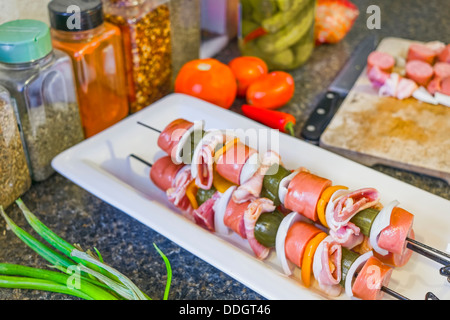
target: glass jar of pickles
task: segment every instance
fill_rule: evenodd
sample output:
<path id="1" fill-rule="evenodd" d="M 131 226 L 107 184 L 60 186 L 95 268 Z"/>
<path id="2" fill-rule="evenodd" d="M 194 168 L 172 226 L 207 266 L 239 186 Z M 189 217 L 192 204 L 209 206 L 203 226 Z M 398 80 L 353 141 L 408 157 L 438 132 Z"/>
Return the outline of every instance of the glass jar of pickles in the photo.
<path id="1" fill-rule="evenodd" d="M 55 156 L 84 139 L 75 87 L 73 70 L 70 58 L 63 52 L 52 48 L 49 26 L 41 21 L 25 19 L 11 21 L 0 25 L 0 85 L 4 86 L 10 93 L 23 138 L 22 142 L 25 148 L 33 181 L 41 181 L 47 179 L 54 171 L 50 163 Z"/>
<path id="2" fill-rule="evenodd" d="M 10 94 L 5 88 L 0 86 L 0 204 L 3 208 L 7 207 L 28 190 L 31 185 L 31 179 L 21 138 L 13 108 L 11 103 Z"/>
<path id="3" fill-rule="evenodd" d="M 120 28 L 125 52 L 125 61 L 127 73 L 128 96 L 130 112 L 135 113 L 159 99 L 170 93 L 172 82 L 172 58 L 170 12 L 168 0 L 103 0 L 105 17 L 106 21 Z"/>
<path id="4" fill-rule="evenodd" d="M 238 38 L 240 51 L 242 55 L 261 57 L 267 64 L 269 69 L 288 70 L 297 68 L 306 62 L 311 55 L 314 48 L 314 27 L 316 0 L 240 0 L 240 25 Z"/>

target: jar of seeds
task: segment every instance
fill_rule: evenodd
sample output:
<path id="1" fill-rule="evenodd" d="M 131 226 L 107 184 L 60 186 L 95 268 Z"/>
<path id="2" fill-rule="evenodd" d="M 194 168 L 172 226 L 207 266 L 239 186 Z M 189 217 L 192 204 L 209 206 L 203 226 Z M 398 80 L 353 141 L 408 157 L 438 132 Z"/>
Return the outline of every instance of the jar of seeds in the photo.
<path id="1" fill-rule="evenodd" d="M 170 15 L 169 0 L 103 0 L 105 17 L 105 21 L 119 27 L 121 31 L 125 53 L 125 60 L 127 72 L 129 105 L 131 113 L 135 113 L 159 99 L 170 93 L 172 82 L 172 49 Z"/>
<path id="2" fill-rule="evenodd" d="M 52 159 L 61 152 L 78 143 L 84 139 L 76 95 L 72 65 L 69 56 L 62 52 L 52 48 L 49 28 L 45 23 L 35 20 L 15 20 L 0 25 L 0 83 L 10 92 L 17 119 L 19 124 L 32 178 L 35 182 L 47 179 L 54 171 L 51 165 Z"/>
<path id="3" fill-rule="evenodd" d="M 6 208 L 29 189 L 31 185 L 31 179 L 16 119 L 13 108 L 11 104 L 9 92 L 4 88 L 0 86 L 0 206 Z"/>

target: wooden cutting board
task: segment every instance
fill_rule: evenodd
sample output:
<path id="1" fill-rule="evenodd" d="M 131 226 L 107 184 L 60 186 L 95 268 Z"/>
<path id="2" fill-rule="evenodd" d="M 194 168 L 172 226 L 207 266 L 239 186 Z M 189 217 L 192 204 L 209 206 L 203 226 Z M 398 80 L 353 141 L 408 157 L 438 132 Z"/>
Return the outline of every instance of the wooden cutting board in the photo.
<path id="1" fill-rule="evenodd" d="M 351 159 L 369 166 L 381 164 L 417 172 L 441 178 L 450 183 L 450 108 L 442 105 L 434 105 L 422 102 L 412 98 L 401 100 L 389 97 L 379 97 L 376 90 L 372 88 L 371 84 L 364 70 L 321 137 L 320 146 Z M 408 48 L 412 41 L 398 38 L 384 38 L 376 49 L 397 56 L 406 57 Z"/>

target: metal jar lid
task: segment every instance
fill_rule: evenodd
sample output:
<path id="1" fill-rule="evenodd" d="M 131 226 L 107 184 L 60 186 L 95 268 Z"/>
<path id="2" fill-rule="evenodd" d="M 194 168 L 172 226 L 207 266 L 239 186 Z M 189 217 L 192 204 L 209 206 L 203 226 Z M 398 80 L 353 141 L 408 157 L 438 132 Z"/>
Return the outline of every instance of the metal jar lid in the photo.
<path id="1" fill-rule="evenodd" d="M 103 9 L 101 0 L 52 0 L 48 5 L 49 14 L 51 27 L 57 30 L 73 32 L 83 31 L 93 29 L 104 23 Z"/>

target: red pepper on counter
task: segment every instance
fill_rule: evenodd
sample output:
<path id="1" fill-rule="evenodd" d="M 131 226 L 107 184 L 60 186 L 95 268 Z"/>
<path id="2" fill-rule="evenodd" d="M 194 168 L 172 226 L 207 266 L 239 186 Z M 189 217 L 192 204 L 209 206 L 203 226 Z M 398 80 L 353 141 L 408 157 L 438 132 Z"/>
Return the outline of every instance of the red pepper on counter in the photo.
<path id="1" fill-rule="evenodd" d="M 296 120 L 294 116 L 288 113 L 283 112 L 275 110 L 267 109 L 246 104 L 244 104 L 241 108 L 244 115 L 251 119 L 259 122 L 271 128 L 279 130 L 290 135 L 295 136 L 294 131 L 294 127 L 296 123 Z"/>

